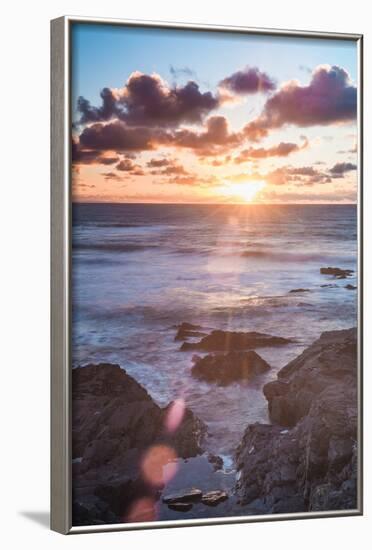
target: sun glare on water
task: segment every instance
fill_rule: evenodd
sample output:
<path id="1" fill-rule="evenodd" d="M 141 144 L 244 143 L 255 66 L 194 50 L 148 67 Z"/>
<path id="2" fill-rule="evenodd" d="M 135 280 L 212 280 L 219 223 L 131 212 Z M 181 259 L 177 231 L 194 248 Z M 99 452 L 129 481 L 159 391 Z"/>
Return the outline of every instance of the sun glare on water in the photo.
<path id="1" fill-rule="evenodd" d="M 226 185 L 222 192 L 227 197 L 241 201 L 248 202 L 253 202 L 257 195 L 265 186 L 265 182 L 261 181 L 247 180 L 246 182 L 238 183 L 230 183 Z"/>

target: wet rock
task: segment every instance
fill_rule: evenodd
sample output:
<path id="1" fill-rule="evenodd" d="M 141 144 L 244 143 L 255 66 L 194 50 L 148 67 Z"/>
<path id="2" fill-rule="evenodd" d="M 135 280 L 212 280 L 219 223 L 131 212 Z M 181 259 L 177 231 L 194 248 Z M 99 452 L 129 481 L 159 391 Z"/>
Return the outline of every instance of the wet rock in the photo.
<path id="1" fill-rule="evenodd" d="M 297 289 L 293 289 L 288 292 L 290 293 L 301 293 L 310 292 L 310 289 L 304 288 L 295 288 Z"/>
<path id="2" fill-rule="evenodd" d="M 72 465 L 74 514 L 73 521 L 74 525 L 121 521 L 134 501 L 143 496 L 155 498 L 157 489 L 147 483 L 142 474 L 141 467 L 142 461 L 148 450 L 154 448 L 169 449 L 171 454 L 185 458 L 202 453 L 201 442 L 206 430 L 205 426 L 187 407 L 178 425 L 171 431 L 166 427 L 170 406 L 162 408 L 157 405 L 145 389 L 117 365 L 107 364 L 98 364 L 72 369 L 72 459 L 80 458 Z"/>
<path id="3" fill-rule="evenodd" d="M 265 385 L 264 392 L 267 399 L 273 424 L 255 424 L 248 426 L 236 453 L 237 476 L 236 489 L 240 501 L 244 504 L 251 503 L 267 513 L 292 513 L 314 510 L 347 510 L 357 508 L 357 420 L 358 416 L 357 391 L 357 336 L 356 329 L 325 333 L 299 356 L 278 372 L 278 380 Z"/>
<path id="4" fill-rule="evenodd" d="M 178 428 L 169 432 L 163 429 L 159 435 L 158 440 L 168 444 L 177 451 L 178 456 L 183 458 L 194 457 L 203 453 L 202 442 L 207 431 L 207 427 L 189 408 L 185 408 L 180 424 Z M 166 422 L 165 419 L 169 418 L 169 411 L 173 404 L 172 402 L 162 410 L 163 426 Z"/>
<path id="5" fill-rule="evenodd" d="M 256 332 L 234 332 L 219 330 L 215 330 L 203 338 L 198 342 L 193 343 L 189 342 L 184 342 L 181 347 L 181 351 L 195 350 L 210 351 L 231 351 L 238 350 L 253 349 L 261 347 L 265 347 L 285 345 L 291 342 L 289 339 Z"/>
<path id="6" fill-rule="evenodd" d="M 240 381 L 248 381 L 258 375 L 270 369 L 269 364 L 264 360 L 254 351 L 237 352 L 231 351 L 226 354 L 212 355 L 208 355 L 196 361 L 191 371 L 193 376 L 199 379 L 211 382 L 215 382 L 221 385 L 226 385 L 233 382 Z"/>
<path id="7" fill-rule="evenodd" d="M 286 426 L 293 426 L 304 416 L 308 413 L 313 400 L 317 398 L 323 390 L 330 386 L 337 388 L 342 392 L 342 387 L 349 382 L 355 386 L 356 372 L 356 329 L 342 331 L 326 332 L 322 334 L 320 338 L 300 355 L 279 371 L 277 380 L 264 385 L 263 391 L 268 403 L 270 416 L 273 422 Z"/>
<path id="8" fill-rule="evenodd" d="M 203 328 L 202 327 L 198 325 L 194 325 L 190 323 L 185 322 L 178 326 L 178 331 L 175 337 L 175 341 L 180 341 L 185 340 L 189 338 L 202 337 L 206 336 L 206 333 L 199 330 L 199 329 Z"/>
<path id="9" fill-rule="evenodd" d="M 213 467 L 214 471 L 222 470 L 224 465 L 224 461 L 223 461 L 222 457 L 215 455 L 211 453 L 208 453 L 207 457 L 208 461 Z"/>
<path id="10" fill-rule="evenodd" d="M 356 286 L 351 284 L 347 284 L 346 286 L 345 284 L 345 288 L 349 290 L 355 290 L 357 287 Z"/>
<path id="11" fill-rule="evenodd" d="M 211 491 L 204 494 L 203 495 L 201 501 L 204 504 L 208 506 L 217 506 L 219 503 L 224 501 L 228 499 L 228 495 L 225 491 L 217 490 L 215 491 Z"/>
<path id="12" fill-rule="evenodd" d="M 169 504 L 181 503 L 196 502 L 200 501 L 202 497 L 202 491 L 196 488 L 192 488 L 178 493 L 164 496 L 162 499 L 164 503 Z"/>
<path id="13" fill-rule="evenodd" d="M 329 275 L 331 275 L 335 277 L 335 278 L 342 279 L 352 276 L 354 272 L 353 270 L 347 269 L 343 269 L 336 267 L 321 267 L 320 270 L 320 274 Z"/>
<path id="14" fill-rule="evenodd" d="M 192 503 L 178 502 L 174 502 L 176 503 L 172 503 L 168 504 L 168 507 L 173 510 L 175 511 L 182 512 L 186 512 L 192 509 L 193 504 Z"/>
<path id="15" fill-rule="evenodd" d="M 200 325 L 190 324 L 192 323 L 187 322 L 183 322 L 179 325 L 177 325 L 178 330 L 179 329 L 186 330 L 198 330 L 202 328 Z"/>

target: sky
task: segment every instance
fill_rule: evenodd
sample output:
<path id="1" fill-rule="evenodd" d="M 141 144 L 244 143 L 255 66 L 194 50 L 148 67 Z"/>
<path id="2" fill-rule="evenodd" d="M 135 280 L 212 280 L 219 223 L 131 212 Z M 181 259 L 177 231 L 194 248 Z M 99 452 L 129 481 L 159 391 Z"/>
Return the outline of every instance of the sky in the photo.
<path id="1" fill-rule="evenodd" d="M 83 202 L 222 203 L 355 203 L 357 196 L 357 47 L 354 41 L 272 36 L 255 34 L 119 26 L 106 24 L 74 23 L 72 29 L 72 179 L 73 201 Z"/>

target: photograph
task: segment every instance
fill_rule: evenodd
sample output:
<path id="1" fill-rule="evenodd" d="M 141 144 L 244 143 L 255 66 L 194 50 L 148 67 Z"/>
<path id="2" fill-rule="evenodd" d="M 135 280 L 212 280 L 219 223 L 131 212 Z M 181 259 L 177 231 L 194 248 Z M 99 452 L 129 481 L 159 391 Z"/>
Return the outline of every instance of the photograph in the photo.
<path id="1" fill-rule="evenodd" d="M 361 506 L 360 227 L 360 52 L 356 35 L 239 30 L 194 26 L 75 20 L 69 26 L 69 120 L 70 274 L 71 520 L 73 528 L 116 526 L 165 526 L 264 519 L 361 514 Z"/>

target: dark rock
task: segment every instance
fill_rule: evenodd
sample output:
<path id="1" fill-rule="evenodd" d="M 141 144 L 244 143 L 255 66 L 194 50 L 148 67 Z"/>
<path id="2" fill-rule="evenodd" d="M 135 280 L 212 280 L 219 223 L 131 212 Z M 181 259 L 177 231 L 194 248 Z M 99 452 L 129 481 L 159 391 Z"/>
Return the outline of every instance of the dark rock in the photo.
<path id="1" fill-rule="evenodd" d="M 209 463 L 212 464 L 214 471 L 217 471 L 223 469 L 224 463 L 222 457 L 215 455 L 211 453 L 208 453 L 207 458 Z"/>
<path id="2" fill-rule="evenodd" d="M 291 513 L 314 510 L 348 510 L 357 508 L 357 448 L 356 444 L 358 411 L 357 400 L 357 334 L 355 329 L 325 333 L 298 357 L 279 372 L 277 381 L 267 384 L 264 388 L 272 420 L 278 424 L 269 425 L 255 424 L 248 426 L 236 453 L 237 476 L 236 491 L 242 504 L 253 503 L 266 513 Z"/>
<path id="3" fill-rule="evenodd" d="M 355 290 L 357 287 L 356 286 L 351 284 L 347 284 L 346 286 L 345 284 L 345 288 L 349 290 Z"/>
<path id="4" fill-rule="evenodd" d="M 187 322 L 183 322 L 179 325 L 177 325 L 178 330 L 179 329 L 186 330 L 198 330 L 202 328 L 200 325 L 190 324 L 192 323 Z"/>
<path id="5" fill-rule="evenodd" d="M 277 514 L 290 513 L 299 513 L 307 511 L 307 506 L 304 499 L 301 495 L 292 496 L 282 499 L 280 499 L 273 504 L 271 512 L 274 514 L 279 513 Z"/>
<path id="6" fill-rule="evenodd" d="M 210 351 L 229 351 L 251 349 L 262 347 L 268 347 L 289 344 L 291 340 L 284 338 L 256 332 L 234 332 L 219 330 L 215 330 L 203 338 L 198 342 L 193 343 L 189 342 L 184 342 L 181 347 L 181 351 L 195 350 Z"/>
<path id="7" fill-rule="evenodd" d="M 347 269 L 343 269 L 336 267 L 324 267 L 320 268 L 320 273 L 323 274 L 327 275 L 331 275 L 339 279 L 343 279 L 351 276 L 354 272 L 353 270 Z"/>
<path id="8" fill-rule="evenodd" d="M 207 427 L 190 409 L 185 408 L 180 426 L 170 434 L 164 433 L 164 429 L 159 436 L 159 440 L 168 444 L 177 451 L 178 456 L 183 458 L 194 457 L 203 453 L 202 442 L 207 431 Z M 162 410 L 163 423 L 168 414 L 169 410 L 173 403 L 172 402 Z"/>
<path id="9" fill-rule="evenodd" d="M 208 506 L 217 506 L 219 503 L 224 501 L 228 499 L 228 495 L 225 491 L 217 490 L 215 491 L 211 491 L 204 494 L 203 495 L 201 501 L 204 504 Z"/>
<path id="10" fill-rule="evenodd" d="M 196 325 L 192 325 L 189 323 L 182 323 L 179 327 L 177 333 L 175 337 L 175 341 L 181 341 L 190 338 L 200 337 L 199 338 L 206 336 L 206 333 L 196 329 L 202 328 Z M 193 328 L 188 328 L 191 327 Z"/>
<path id="11" fill-rule="evenodd" d="M 162 498 L 163 502 L 167 504 L 181 503 L 190 502 L 196 502 L 201 500 L 202 496 L 202 491 L 196 488 L 192 488 L 175 494 L 167 495 Z"/>
<path id="12" fill-rule="evenodd" d="M 266 384 L 263 389 L 265 396 L 268 401 L 270 416 L 273 422 L 286 426 L 294 426 L 298 420 L 307 414 L 314 399 L 316 399 L 323 390 L 340 382 L 344 384 L 346 379 L 356 379 L 356 329 L 342 331 L 326 332 L 299 356 L 279 371 L 277 380 Z"/>
<path id="13" fill-rule="evenodd" d="M 248 381 L 257 375 L 267 371 L 270 367 L 267 362 L 260 357 L 255 351 L 245 351 L 239 352 L 231 351 L 226 354 L 212 355 L 208 355 L 198 360 L 192 368 L 192 375 L 199 379 L 205 380 L 211 382 L 216 382 L 221 385 L 225 385 L 237 381 Z"/>
<path id="14" fill-rule="evenodd" d="M 310 292 L 310 289 L 302 288 L 295 288 L 297 289 L 293 289 L 288 292 L 290 293 L 301 293 Z"/>
<path id="15" fill-rule="evenodd" d="M 173 510 L 181 512 L 186 512 L 192 509 L 193 504 L 192 503 L 176 502 L 174 503 L 172 503 L 168 504 L 168 507 Z"/>
<path id="16" fill-rule="evenodd" d="M 117 365 L 107 364 L 98 364 L 72 369 L 72 459 L 79 459 L 72 467 L 73 486 L 73 525 L 121 521 L 134 501 L 143 496 L 156 497 L 157 487 L 152 486 L 144 479 L 141 469 L 143 458 L 149 450 L 157 446 L 168 449 L 174 455 L 185 458 L 202 453 L 201 442 L 207 428 L 189 409 L 185 409 L 183 417 L 178 427 L 171 433 L 167 430 L 167 421 L 170 405 L 163 409 L 155 403 L 145 389 Z"/>

